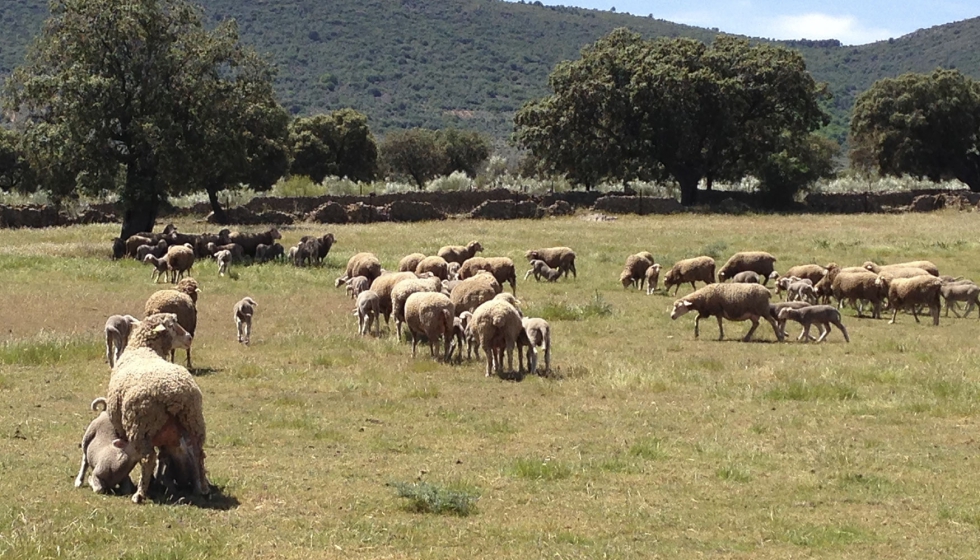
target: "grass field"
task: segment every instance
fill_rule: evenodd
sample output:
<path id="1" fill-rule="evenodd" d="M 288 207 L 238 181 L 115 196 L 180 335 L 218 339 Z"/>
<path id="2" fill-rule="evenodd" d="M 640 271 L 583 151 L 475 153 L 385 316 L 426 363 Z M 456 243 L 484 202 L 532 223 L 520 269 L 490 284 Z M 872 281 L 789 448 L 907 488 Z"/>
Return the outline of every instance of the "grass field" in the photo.
<path id="1" fill-rule="evenodd" d="M 952 211 L 934 214 L 829 216 L 705 216 L 625 217 L 613 222 L 589 222 L 575 218 L 506 222 L 452 221 L 407 225 L 381 224 L 332 227 L 338 241 L 323 269 L 270 265 L 232 268 L 236 278 L 218 278 L 214 263 L 198 263 L 194 275 L 203 285 L 194 355 L 209 431 L 207 467 L 221 495 L 207 506 L 133 505 L 127 497 L 99 495 L 73 487 L 90 400 L 105 393 L 109 372 L 103 356 L 102 325 L 111 313 L 141 314 L 143 303 L 154 290 L 148 266 L 106 258 L 115 225 L 0 233 L 0 558 L 652 558 L 870 558 L 976 557 L 980 544 L 980 463 L 977 452 L 980 388 L 977 350 L 980 321 L 945 317 L 937 328 L 901 314 L 895 326 L 845 313 L 850 345 L 835 331 L 824 344 L 775 343 L 771 328 L 761 324 L 754 343 L 737 342 L 749 323 L 725 325 L 730 340 L 718 342 L 715 321 L 704 322 L 700 341 L 693 338 L 693 315 L 670 321 L 671 297 L 623 291 L 617 281 L 626 254 L 648 249 L 661 263 L 706 253 L 722 261 L 737 250 L 767 250 L 778 256 L 777 268 L 808 262 L 854 264 L 929 258 L 945 273 L 980 279 L 978 214 Z M 524 273 L 524 249 L 565 244 L 577 249 L 579 277 L 554 283 L 519 282 L 517 292 L 527 315 L 550 318 L 555 343 L 552 375 L 512 381 L 484 377 L 482 360 L 452 366 L 410 356 L 410 344 L 357 336 L 352 303 L 333 283 L 352 253 L 372 250 L 390 270 L 403 254 L 480 239 L 488 256 L 509 255 Z M 259 302 L 251 348 L 237 345 L 231 306 L 246 294 Z M 479 496 L 471 510 L 450 505 L 447 513 L 424 513 L 427 502 Z M 284 229 L 284 246 L 321 228 Z M 203 231 L 204 223 L 178 222 L 181 231 Z M 414 502 L 398 495 L 414 491 L 423 496 Z"/>

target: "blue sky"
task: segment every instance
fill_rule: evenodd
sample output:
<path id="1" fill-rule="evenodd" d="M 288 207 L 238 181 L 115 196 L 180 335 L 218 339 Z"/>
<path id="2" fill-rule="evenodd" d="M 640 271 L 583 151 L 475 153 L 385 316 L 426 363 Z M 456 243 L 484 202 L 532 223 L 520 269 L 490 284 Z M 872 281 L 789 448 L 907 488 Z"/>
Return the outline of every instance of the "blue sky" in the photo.
<path id="1" fill-rule="evenodd" d="M 607 10 L 614 7 L 617 11 L 644 16 L 648 15 L 673 22 L 718 29 L 725 32 L 756 37 L 778 39 L 838 39 L 848 45 L 864 44 L 904 35 L 919 29 L 980 16 L 980 0 L 950 0 L 909 2 L 877 0 L 825 0 L 820 2 L 795 0 L 702 0 L 698 2 L 657 0 L 542 0 L 543 4 L 576 6 L 586 8 Z"/>

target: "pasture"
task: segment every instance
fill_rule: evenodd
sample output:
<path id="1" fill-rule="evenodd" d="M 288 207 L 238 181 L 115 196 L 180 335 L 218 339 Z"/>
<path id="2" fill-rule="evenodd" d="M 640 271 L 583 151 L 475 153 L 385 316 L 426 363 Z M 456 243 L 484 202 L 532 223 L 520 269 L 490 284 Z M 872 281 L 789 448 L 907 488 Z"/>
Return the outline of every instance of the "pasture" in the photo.
<path id="1" fill-rule="evenodd" d="M 284 247 L 308 233 L 334 232 L 337 239 L 324 267 L 298 269 L 284 263 L 232 268 L 233 277 L 218 278 L 214 262 L 198 262 L 192 275 L 202 284 L 194 359 L 208 423 L 207 467 L 221 495 L 203 506 L 131 503 L 128 498 L 73 488 L 81 436 L 93 415 L 88 405 L 108 384 L 101 327 L 111 313 L 142 315 L 143 302 L 154 291 L 149 268 L 132 260 L 109 261 L 109 242 L 118 226 L 0 231 L 0 557 L 7 558 L 545 558 L 764 558 L 973 557 L 980 544 L 978 319 L 943 318 L 938 328 L 901 313 L 895 326 L 844 312 L 850 345 L 835 331 L 823 345 L 795 343 L 798 327 L 790 322 L 791 342 L 779 343 L 763 321 L 752 343 L 737 342 L 750 323 L 726 323 L 727 340 L 718 343 L 715 320 L 703 321 L 700 341 L 693 338 L 693 314 L 670 321 L 671 296 L 623 290 L 617 280 L 626 255 L 647 249 L 666 267 L 681 258 L 711 253 L 720 264 L 738 250 L 766 250 L 778 256 L 777 269 L 808 262 L 854 265 L 927 258 L 943 272 L 980 280 L 980 215 L 950 211 L 932 214 L 827 216 L 659 216 L 590 223 L 576 217 L 514 222 L 457 221 L 283 228 Z M 525 313 L 551 320 L 554 372 L 517 381 L 483 377 L 483 360 L 450 366 L 431 360 L 424 345 L 414 360 L 408 343 L 357 335 L 352 301 L 333 282 L 354 252 L 373 251 L 391 271 L 401 256 L 474 240 L 484 243 L 484 256 L 510 256 L 518 265 L 518 289 Z M 523 282 L 525 249 L 567 244 L 577 251 L 578 278 L 549 283 Z M 479 496 L 470 515 L 418 513 L 395 487 L 421 481 L 451 493 Z M 246 294 L 258 301 L 251 348 L 236 344 L 232 305 Z M 201 222 L 177 221 L 181 232 L 217 231 Z"/>

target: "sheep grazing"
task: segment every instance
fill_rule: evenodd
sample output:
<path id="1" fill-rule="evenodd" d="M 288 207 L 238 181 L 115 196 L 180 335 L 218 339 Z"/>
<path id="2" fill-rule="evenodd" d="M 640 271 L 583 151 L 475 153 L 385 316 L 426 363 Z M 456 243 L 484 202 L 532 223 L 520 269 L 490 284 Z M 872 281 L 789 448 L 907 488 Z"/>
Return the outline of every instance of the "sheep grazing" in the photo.
<path id="1" fill-rule="evenodd" d="M 724 338 L 722 319 L 737 321 L 749 320 L 753 324 L 742 340 L 747 342 L 758 327 L 760 318 L 764 319 L 771 325 L 778 340 L 783 341 L 783 336 L 770 312 L 770 291 L 760 284 L 710 284 L 674 302 L 671 320 L 675 319 L 691 311 L 697 311 L 698 315 L 695 321 L 695 338 L 699 337 L 699 323 L 702 318 L 716 316 L 719 327 L 719 341 Z"/>
<path id="2" fill-rule="evenodd" d="M 415 272 L 420 262 L 427 257 L 425 254 L 419 253 L 412 253 L 404 257 L 399 261 L 397 269 L 398 272 Z"/>
<path id="3" fill-rule="evenodd" d="M 650 295 L 658 288 L 659 277 L 662 266 L 659 264 L 652 264 L 644 273 L 647 286 L 646 294 Z"/>
<path id="4" fill-rule="evenodd" d="M 436 344 L 441 336 L 444 341 L 444 360 L 448 362 L 451 355 L 451 343 L 453 338 L 455 313 L 449 297 L 441 293 L 433 292 L 418 292 L 410 295 L 405 302 L 404 312 L 406 324 L 412 340 L 412 356 L 415 357 L 418 342 L 423 336 L 428 340 L 431 356 L 436 358 Z"/>
<path id="5" fill-rule="evenodd" d="M 233 312 L 236 324 L 238 336 L 238 342 L 248 346 L 250 343 L 250 337 L 252 329 L 252 321 L 257 303 L 250 297 L 245 297 L 234 305 Z"/>
<path id="6" fill-rule="evenodd" d="M 346 291 L 348 295 L 351 299 L 356 299 L 359 294 L 370 289 L 371 283 L 365 276 L 357 276 L 346 281 L 347 286 Z"/>
<path id="7" fill-rule="evenodd" d="M 974 307 L 980 307 L 980 287 L 969 281 L 961 282 L 945 283 L 941 286 L 940 293 L 945 302 L 945 313 L 947 317 L 952 304 L 956 302 L 967 302 L 967 307 L 962 317 L 966 317 Z M 957 317 L 961 317 L 955 308 L 952 310 Z M 978 319 L 980 319 L 980 311 L 978 311 Z"/>
<path id="8" fill-rule="evenodd" d="M 940 292 L 943 282 L 937 277 L 929 275 L 909 278 L 895 278 L 888 285 L 888 297 L 889 305 L 893 310 L 893 315 L 888 324 L 894 324 L 899 310 L 906 308 L 910 309 L 916 322 L 919 322 L 916 306 L 925 305 L 929 307 L 930 313 L 933 318 L 933 325 L 939 325 L 940 297 Z M 879 286 L 883 286 L 884 282 L 879 274 Z"/>
<path id="9" fill-rule="evenodd" d="M 386 273 L 375 279 L 370 286 L 370 290 L 376 293 L 380 300 L 380 312 L 384 316 L 386 324 L 390 324 L 390 318 L 392 311 L 392 301 L 391 297 L 392 289 L 399 283 L 404 281 L 417 279 L 417 276 L 412 272 Z"/>
<path id="10" fill-rule="evenodd" d="M 445 246 L 439 249 L 437 256 L 441 257 L 448 263 L 455 262 L 462 265 L 465 261 L 475 256 L 477 252 L 483 251 L 483 248 L 479 241 L 471 241 L 465 246 Z"/>
<path id="11" fill-rule="evenodd" d="M 620 282 L 625 289 L 635 285 L 638 289 L 642 290 L 646 278 L 645 273 L 648 268 L 654 264 L 651 253 L 646 252 L 642 252 L 635 254 L 629 255 L 626 260 L 620 276 Z"/>
<path id="12" fill-rule="evenodd" d="M 549 267 L 561 270 L 566 278 L 570 271 L 577 279 L 577 272 L 575 266 L 575 262 L 576 254 L 570 247 L 554 247 L 543 249 L 529 250 L 525 252 L 525 258 L 529 261 L 537 259 L 545 262 Z"/>
<path id="13" fill-rule="evenodd" d="M 264 232 L 256 233 L 231 232 L 227 237 L 229 242 L 240 245 L 245 255 L 255 258 L 256 250 L 259 244 L 272 245 L 277 239 L 281 239 L 281 233 L 274 227 Z"/>
<path id="14" fill-rule="evenodd" d="M 154 283 L 158 283 L 160 278 L 164 278 L 165 281 L 168 280 L 170 268 L 167 256 L 159 258 L 151 254 L 144 257 L 143 262 L 151 264 L 154 268 L 151 274 L 151 279 Z"/>
<path id="15" fill-rule="evenodd" d="M 434 277 L 411 280 L 400 282 L 391 289 L 391 308 L 395 321 L 398 338 L 401 339 L 402 329 L 402 325 L 405 321 L 405 303 L 410 295 L 419 292 L 441 292 L 442 288 L 441 279 Z"/>
<path id="16" fill-rule="evenodd" d="M 513 293 L 516 293 L 516 268 L 512 260 L 507 257 L 491 257 L 487 258 L 479 257 L 474 257 L 469 259 L 461 265 L 459 273 L 459 278 L 464 279 L 472 277 L 481 271 L 485 271 L 490 272 L 501 285 L 505 283 L 510 283 Z"/>
<path id="17" fill-rule="evenodd" d="M 349 259 L 344 275 L 336 280 L 335 286 L 338 287 L 343 284 L 348 280 L 356 276 L 364 276 L 373 281 L 382 274 L 382 270 L 380 261 L 374 254 L 366 252 L 362 252 L 354 255 Z"/>
<path id="18" fill-rule="evenodd" d="M 841 314 L 835 307 L 828 305 L 812 305 L 797 309 L 789 308 L 780 309 L 778 317 L 780 321 L 792 320 L 798 322 L 804 327 L 798 339 L 807 342 L 812 338 L 809 333 L 811 325 L 817 323 L 820 334 L 816 340 L 818 343 L 824 341 L 831 331 L 831 325 L 837 326 L 843 334 L 845 341 L 849 343 L 849 337 L 846 329 L 841 321 Z"/>
<path id="19" fill-rule="evenodd" d="M 858 312 L 858 317 L 863 317 L 863 306 L 860 302 L 867 301 L 872 305 L 872 318 L 881 318 L 882 301 L 887 293 L 887 287 L 880 281 L 878 276 L 873 273 L 863 270 L 856 272 L 843 272 L 834 276 L 831 288 L 831 292 L 837 301 L 839 307 L 846 299 Z"/>
<path id="20" fill-rule="evenodd" d="M 522 326 L 529 340 L 528 359 L 528 371 L 533 374 L 537 371 L 538 360 L 537 355 L 537 348 L 541 346 L 545 355 L 545 371 L 550 371 L 551 343 L 550 325 L 546 320 L 539 318 L 528 318 L 526 317 L 522 319 Z"/>
<path id="21" fill-rule="evenodd" d="M 761 276 L 762 284 L 765 285 L 774 271 L 774 264 L 777 259 L 769 253 L 757 251 L 751 252 L 740 252 L 733 255 L 721 268 L 718 272 L 718 281 L 723 282 L 741 272 L 746 271 L 752 271 L 757 273 Z"/>
<path id="22" fill-rule="evenodd" d="M 228 271 L 232 262 L 232 253 L 228 250 L 222 250 L 215 253 L 214 257 L 218 265 L 218 269 L 219 277 L 223 277 Z"/>
<path id="23" fill-rule="evenodd" d="M 120 356 L 127 345 L 129 336 L 132 328 L 139 325 L 139 320 L 129 315 L 113 315 L 107 319 L 104 329 L 105 333 L 106 355 L 106 361 L 111 369 L 114 365 L 115 361 Z"/>
<path id="24" fill-rule="evenodd" d="M 192 278 L 184 278 L 172 289 L 158 291 L 151 295 L 144 307 L 145 317 L 160 313 L 175 313 L 180 326 L 192 336 L 196 334 L 197 314 L 196 303 L 199 290 L 197 282 Z M 192 369 L 190 344 L 185 348 L 187 368 Z M 171 351 L 171 360 L 175 359 L 173 349 Z"/>
<path id="25" fill-rule="evenodd" d="M 480 305 L 473 313 L 469 328 L 473 336 L 486 355 L 486 376 L 490 376 L 494 371 L 499 375 L 503 373 L 503 354 L 506 350 L 508 358 L 508 369 L 513 370 L 513 352 L 519 336 L 523 331 L 522 319 L 520 313 L 510 302 L 495 298 Z"/>
<path id="26" fill-rule="evenodd" d="M 759 274 L 753 271 L 744 271 L 736 274 L 731 278 L 732 282 L 737 283 L 742 283 L 761 284 L 762 280 Z"/>
<path id="27" fill-rule="evenodd" d="M 380 321 L 381 309 L 380 298 L 377 293 L 371 290 L 364 290 L 357 295 L 355 306 L 354 313 L 358 318 L 358 333 L 362 335 L 368 334 L 373 323 L 375 329 L 375 335 L 380 337 Z"/>
<path id="28" fill-rule="evenodd" d="M 706 284 L 711 284 L 715 282 L 715 262 L 713 258 L 708 256 L 701 256 L 687 259 L 676 262 L 666 274 L 664 280 L 664 290 L 669 293 L 669 289 L 675 285 L 675 290 L 674 295 L 676 295 L 681 284 L 691 282 L 692 289 L 696 289 L 695 282 L 703 282 Z"/>
<path id="29" fill-rule="evenodd" d="M 421 260 L 418 264 L 414 272 L 418 275 L 421 275 L 425 273 L 430 273 L 442 280 L 449 280 L 448 262 L 440 256 L 429 256 Z"/>
<path id="30" fill-rule="evenodd" d="M 924 270 L 930 275 L 938 277 L 939 273 L 938 267 L 930 261 L 921 260 L 923 261 L 913 261 L 888 265 L 879 265 L 870 260 L 861 265 L 866 269 L 877 274 L 882 274 L 882 272 L 890 269 L 911 268 L 916 268 Z"/>
<path id="31" fill-rule="evenodd" d="M 256 247 L 255 262 L 262 263 L 283 258 L 285 257 L 285 252 L 284 247 L 280 244 L 275 242 L 270 245 L 260 244 Z"/>
<path id="32" fill-rule="evenodd" d="M 197 478 L 193 484 L 195 493 L 207 494 L 210 490 L 204 466 L 204 446 L 206 439 L 206 427 L 203 414 L 202 393 L 191 375 L 182 367 L 165 361 L 162 357 L 176 346 L 189 346 L 191 335 L 181 328 L 175 315 L 163 313 L 149 316 L 133 331 L 129 345 L 114 367 L 110 380 L 106 399 L 108 412 L 113 428 L 117 434 L 125 434 L 127 453 L 134 453 L 143 460 L 141 474 L 133 502 L 140 503 L 146 499 L 152 477 L 157 465 L 155 446 L 179 446 L 180 437 L 187 437 L 195 459 Z"/>
<path id="33" fill-rule="evenodd" d="M 555 282 L 561 277 L 562 271 L 559 269 L 554 269 L 548 266 L 543 260 L 534 259 L 529 262 L 531 268 L 525 274 L 524 280 L 527 280 L 529 276 L 533 275 L 536 281 L 540 281 L 541 277 L 550 282 Z"/>
<path id="34" fill-rule="evenodd" d="M 193 247 L 189 245 L 172 245 L 168 248 L 167 255 L 167 259 L 171 275 L 171 282 L 175 283 L 191 270 L 194 263 L 195 256 Z"/>
<path id="35" fill-rule="evenodd" d="M 81 443 L 82 455 L 80 469 L 74 483 L 75 487 L 79 488 L 85 484 L 85 474 L 89 467 L 93 469 L 87 481 L 95 493 L 106 493 L 118 487 L 121 493 L 130 494 L 135 490 L 129 474 L 140 459 L 117 433 L 106 410 L 106 399 L 100 397 L 91 402 L 91 409 L 99 413 L 86 429 Z"/>

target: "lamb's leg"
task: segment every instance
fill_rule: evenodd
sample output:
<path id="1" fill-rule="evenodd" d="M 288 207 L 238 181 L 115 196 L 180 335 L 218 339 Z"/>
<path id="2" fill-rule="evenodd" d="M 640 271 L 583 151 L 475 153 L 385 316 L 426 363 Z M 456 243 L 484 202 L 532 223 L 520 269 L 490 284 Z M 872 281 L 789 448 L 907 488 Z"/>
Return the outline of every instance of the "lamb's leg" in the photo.
<path id="1" fill-rule="evenodd" d="M 759 326 L 759 317 L 754 316 L 749 319 L 751 321 L 752 325 L 749 330 L 743 338 L 743 342 L 748 342 L 751 338 L 752 335 Z M 721 320 L 719 317 L 719 323 Z"/>
<path id="2" fill-rule="evenodd" d="M 823 342 L 829 334 L 831 330 L 830 323 L 818 323 L 818 329 L 820 330 L 820 334 L 816 341 L 818 343 Z"/>
<path id="3" fill-rule="evenodd" d="M 242 322 L 240 318 L 236 315 L 236 318 L 237 340 L 238 343 L 242 343 Z"/>
<path id="4" fill-rule="evenodd" d="M 837 320 L 832 323 L 840 329 L 846 342 L 849 343 L 849 337 L 846 329 L 842 323 L 839 321 L 841 320 Z"/>
<path id="5" fill-rule="evenodd" d="M 247 347 L 250 343 L 250 338 L 252 323 L 251 325 L 251 320 L 249 317 L 249 319 L 245 324 L 245 344 Z"/>
<path id="6" fill-rule="evenodd" d="M 85 473 L 89 466 L 87 459 L 86 449 L 83 446 L 81 464 L 80 469 L 74 483 L 75 488 L 80 488 L 84 483 Z"/>

